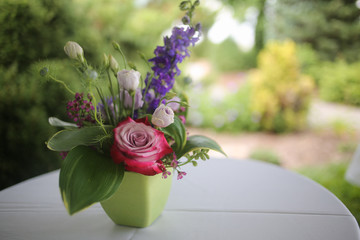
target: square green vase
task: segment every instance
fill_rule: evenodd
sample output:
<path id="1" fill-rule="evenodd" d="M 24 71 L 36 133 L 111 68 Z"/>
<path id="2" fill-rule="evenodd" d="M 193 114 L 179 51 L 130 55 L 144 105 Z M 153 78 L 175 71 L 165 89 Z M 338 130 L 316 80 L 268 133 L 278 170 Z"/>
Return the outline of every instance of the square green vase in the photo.
<path id="1" fill-rule="evenodd" d="M 166 180 L 162 178 L 162 174 L 158 174 L 153 176 L 146 176 L 138 173 L 130 172 L 125 172 L 123 180 L 118 190 L 108 199 L 100 203 L 106 213 L 116 224 L 137 227 L 146 227 L 152 224 L 162 212 L 166 204 L 171 189 L 172 181 L 172 175 L 168 176 Z"/>

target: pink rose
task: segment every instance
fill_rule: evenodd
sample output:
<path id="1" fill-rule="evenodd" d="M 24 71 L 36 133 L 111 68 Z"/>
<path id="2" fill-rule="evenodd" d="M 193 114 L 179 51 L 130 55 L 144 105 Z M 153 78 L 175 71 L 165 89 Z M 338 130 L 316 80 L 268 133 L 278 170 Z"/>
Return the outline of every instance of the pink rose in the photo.
<path id="1" fill-rule="evenodd" d="M 111 156 L 115 163 L 125 162 L 125 170 L 140 173 L 146 175 L 154 175 L 163 172 L 164 167 L 161 160 L 164 156 L 173 152 L 172 148 L 170 147 L 165 138 L 163 132 L 155 129 L 149 123 L 147 118 L 139 119 L 135 121 L 129 117 L 127 119 L 119 123 L 117 127 L 114 130 L 114 143 L 111 149 Z"/>

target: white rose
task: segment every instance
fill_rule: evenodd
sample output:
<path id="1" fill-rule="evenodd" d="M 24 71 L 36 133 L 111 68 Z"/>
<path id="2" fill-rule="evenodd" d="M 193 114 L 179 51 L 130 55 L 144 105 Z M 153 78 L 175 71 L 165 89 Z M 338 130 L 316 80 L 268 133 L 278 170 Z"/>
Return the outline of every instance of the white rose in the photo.
<path id="1" fill-rule="evenodd" d="M 82 47 L 77 43 L 72 41 L 68 41 L 64 47 L 64 50 L 67 55 L 72 59 L 74 59 L 76 60 L 80 58 L 80 61 L 83 62 L 84 62 L 84 56 L 83 58 L 84 53 Z"/>
<path id="2" fill-rule="evenodd" d="M 152 123 L 157 126 L 160 127 L 166 127 L 173 123 L 174 121 L 174 114 L 173 110 L 169 107 L 164 105 L 165 104 L 161 104 L 154 112 L 152 116 Z"/>
<path id="3" fill-rule="evenodd" d="M 122 70 L 117 73 L 117 78 L 119 83 L 122 88 L 128 91 L 135 91 L 137 88 L 139 84 L 140 78 L 140 74 L 138 71 L 134 71 L 133 69 L 129 70 Z"/>

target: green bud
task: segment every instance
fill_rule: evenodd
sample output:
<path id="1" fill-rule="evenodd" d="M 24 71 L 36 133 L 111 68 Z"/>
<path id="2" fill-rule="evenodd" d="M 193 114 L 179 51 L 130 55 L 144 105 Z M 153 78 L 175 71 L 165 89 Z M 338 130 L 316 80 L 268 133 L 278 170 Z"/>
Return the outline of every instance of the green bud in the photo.
<path id="1" fill-rule="evenodd" d="M 104 52 L 103 54 L 103 64 L 106 69 L 109 68 L 109 58 Z"/>
<path id="2" fill-rule="evenodd" d="M 188 85 L 192 83 L 192 79 L 191 78 L 187 76 L 188 77 L 184 77 L 183 79 L 185 84 Z"/>
<path id="3" fill-rule="evenodd" d="M 108 58 L 109 64 L 111 69 L 114 73 L 114 74 L 118 72 L 119 68 L 118 62 L 116 60 L 112 55 L 109 55 Z"/>
<path id="4" fill-rule="evenodd" d="M 175 92 L 170 92 L 172 91 L 168 92 L 165 96 L 165 99 L 168 100 L 172 99 L 173 98 L 177 95 Z"/>
<path id="5" fill-rule="evenodd" d="M 41 69 L 40 72 L 39 72 L 42 77 L 44 77 L 48 74 L 49 70 L 47 67 L 45 67 Z"/>
<path id="6" fill-rule="evenodd" d="M 145 56 L 142 52 L 137 52 L 141 59 L 145 61 L 147 61 L 147 60 Z"/>
<path id="7" fill-rule="evenodd" d="M 185 1 L 181 2 L 179 6 L 180 10 L 181 10 L 185 11 L 190 9 L 191 7 L 191 2 L 189 1 Z"/>
<path id="8" fill-rule="evenodd" d="M 192 163 L 194 167 L 195 167 L 199 164 L 195 161 L 190 162 Z"/>
<path id="9" fill-rule="evenodd" d="M 135 64 L 131 62 L 128 62 L 128 64 L 130 68 L 135 70 L 136 72 L 137 70 L 137 68 Z"/>
<path id="10" fill-rule="evenodd" d="M 189 108 L 190 106 L 187 102 L 183 101 L 181 101 L 180 105 L 186 108 Z"/>
<path id="11" fill-rule="evenodd" d="M 200 1 L 198 0 L 196 0 L 193 5 L 194 6 L 196 7 L 200 5 Z"/>
<path id="12" fill-rule="evenodd" d="M 121 51 L 120 45 L 116 42 L 114 41 L 113 40 L 112 44 L 115 50 L 117 50 Z"/>

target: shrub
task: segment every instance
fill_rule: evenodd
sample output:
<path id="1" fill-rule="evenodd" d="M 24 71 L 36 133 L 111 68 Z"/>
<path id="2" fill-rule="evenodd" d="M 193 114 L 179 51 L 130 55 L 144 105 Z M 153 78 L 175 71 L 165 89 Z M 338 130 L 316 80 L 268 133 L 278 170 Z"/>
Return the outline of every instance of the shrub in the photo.
<path id="1" fill-rule="evenodd" d="M 321 98 L 328 101 L 338 102 L 360 106 L 360 62 L 349 64 L 341 60 L 334 62 L 330 62 L 324 63 L 319 71 L 320 73 L 320 80 L 319 93 Z"/>
<path id="2" fill-rule="evenodd" d="M 193 50 L 197 57 L 205 58 L 211 61 L 212 65 L 215 66 L 217 71 L 222 72 L 233 72 L 237 71 L 246 70 L 256 67 L 256 52 L 253 50 L 246 52 L 240 50 L 233 40 L 230 38 L 219 44 L 212 43 L 208 40 L 206 40 Z M 211 51 L 208 50 L 211 49 Z"/>
<path id="3" fill-rule="evenodd" d="M 64 111 L 66 104 L 66 92 L 57 83 L 45 81 L 41 83 L 39 72 L 37 71 L 33 73 L 28 71 L 22 73 L 18 73 L 16 65 L 13 65 L 8 69 L 0 67 L 0 104 L 0 143 L 0 189 L 7 187 L 31 177 L 56 169 L 60 166 L 60 160 L 57 154 L 48 150 L 45 144 L 51 134 L 57 130 L 50 126 L 47 120 L 50 116 L 55 116 L 62 119 L 67 120 Z M 58 61 L 46 62 L 40 62 L 29 68 L 36 69 L 45 65 L 54 70 L 55 74 L 60 78 L 60 75 L 66 79 L 70 79 L 70 72 L 64 75 L 64 71 L 59 67 Z"/>
<path id="4" fill-rule="evenodd" d="M 22 71 L 26 69 L 32 62 L 46 57 L 49 58 L 62 56 L 65 55 L 58 51 L 64 44 L 66 36 L 73 32 L 72 25 L 74 20 L 69 11 L 68 7 L 70 2 L 69 0 L 62 1 L 38 0 L 4 0 L 0 2 L 0 26 L 0 44 L 2 49 L 0 53 L 0 64 L 7 67 L 16 62 Z M 52 30 L 49 26 L 53 26 Z"/>
<path id="5" fill-rule="evenodd" d="M 249 99 L 251 90 L 249 84 L 242 85 L 236 93 L 225 93 L 224 98 L 218 99 L 219 95 L 209 90 L 202 92 L 197 90 L 190 96 L 191 108 L 189 108 L 189 123 L 193 125 L 202 127 L 213 128 L 219 131 L 239 132 L 244 131 L 255 131 L 259 129 L 258 119 L 254 116 L 250 110 Z"/>
<path id="6" fill-rule="evenodd" d="M 313 80 L 308 76 L 301 74 L 299 64 L 296 55 L 296 44 L 290 40 L 282 43 L 274 42 L 268 43 L 264 50 L 258 55 L 258 70 L 253 71 L 250 76 L 252 88 L 252 93 L 250 99 L 251 109 L 259 118 L 261 129 L 277 132 L 282 132 L 298 130 L 304 127 L 306 121 L 306 117 L 310 99 L 314 85 Z"/>
<path id="7" fill-rule="evenodd" d="M 256 150 L 250 154 L 249 158 L 252 159 L 262 161 L 273 164 L 277 165 L 281 165 L 281 163 L 280 159 L 278 155 L 272 151 L 267 149 L 258 149 Z"/>

